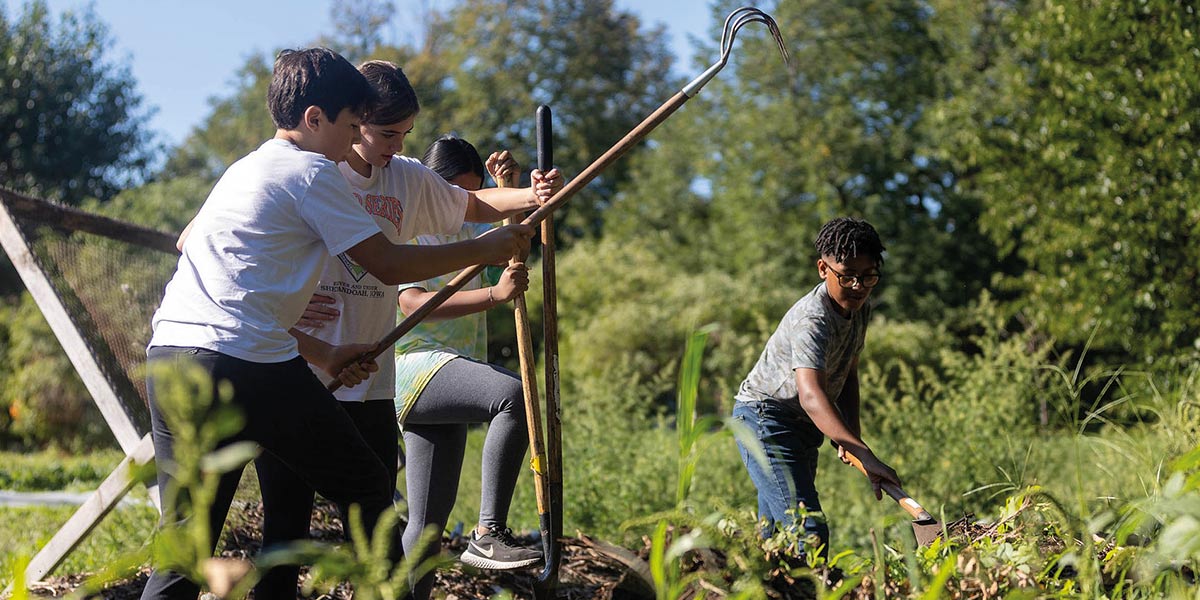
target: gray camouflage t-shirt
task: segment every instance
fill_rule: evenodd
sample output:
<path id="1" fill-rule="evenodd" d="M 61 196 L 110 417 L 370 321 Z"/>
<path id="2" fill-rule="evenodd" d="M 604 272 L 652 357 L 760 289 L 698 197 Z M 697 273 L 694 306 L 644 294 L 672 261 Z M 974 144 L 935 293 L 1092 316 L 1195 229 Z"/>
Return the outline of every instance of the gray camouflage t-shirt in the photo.
<path id="1" fill-rule="evenodd" d="M 825 371 L 826 393 L 831 402 L 836 402 L 848 376 L 852 362 L 864 347 L 867 324 L 871 315 L 870 304 L 866 305 L 848 319 L 838 314 L 823 282 L 793 305 L 784 316 L 776 330 L 770 337 L 759 359 L 740 387 L 736 397 L 738 401 L 774 400 L 798 405 L 798 395 L 794 370 L 801 367 Z"/>

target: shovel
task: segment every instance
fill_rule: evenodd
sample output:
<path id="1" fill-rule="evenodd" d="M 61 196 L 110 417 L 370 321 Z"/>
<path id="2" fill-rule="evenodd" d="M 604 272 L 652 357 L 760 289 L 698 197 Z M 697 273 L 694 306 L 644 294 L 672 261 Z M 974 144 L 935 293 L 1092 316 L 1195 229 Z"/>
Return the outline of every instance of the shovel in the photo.
<path id="1" fill-rule="evenodd" d="M 942 535 L 943 529 L 942 525 L 914 499 L 900 487 L 889 482 L 885 482 L 881 484 L 882 490 L 899 504 L 913 519 L 912 524 L 914 533 L 918 546 L 927 546 Z M 860 460 L 850 452 L 846 450 L 845 455 L 852 465 L 865 475 L 867 473 Z"/>
<path id="2" fill-rule="evenodd" d="M 536 375 L 536 359 L 533 349 L 531 331 L 525 293 L 520 293 L 514 300 L 514 313 L 519 363 L 531 456 L 530 466 L 534 473 L 535 495 L 543 544 L 547 551 L 545 555 L 548 565 L 551 558 L 549 551 L 555 540 L 552 530 L 549 509 L 547 459 L 542 428 L 541 412 Z M 510 174 L 509 178 L 495 180 L 498 187 L 515 187 L 516 183 Z M 523 262 L 527 256 L 514 256 L 509 263 Z M 507 218 L 505 224 L 512 224 L 517 219 Z M 546 581 L 547 577 L 542 576 L 538 582 Z"/>
<path id="3" fill-rule="evenodd" d="M 545 410 L 546 414 L 545 441 L 547 454 L 546 479 L 549 523 L 542 526 L 545 568 L 534 584 L 535 600 L 553 598 L 557 587 L 561 562 L 561 541 L 563 526 L 563 493 L 561 417 L 557 313 L 557 294 L 553 216 L 549 214 L 541 224 L 543 284 L 543 348 L 545 359 Z M 548 106 L 542 105 L 536 110 L 537 168 L 544 173 L 553 169 L 551 112 Z"/>

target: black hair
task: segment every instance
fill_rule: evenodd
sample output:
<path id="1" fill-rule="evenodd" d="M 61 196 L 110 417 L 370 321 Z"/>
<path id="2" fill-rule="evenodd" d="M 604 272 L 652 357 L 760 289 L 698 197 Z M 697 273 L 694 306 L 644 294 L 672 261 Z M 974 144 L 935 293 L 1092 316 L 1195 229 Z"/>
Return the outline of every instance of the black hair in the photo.
<path id="1" fill-rule="evenodd" d="M 402 69 L 394 63 L 381 60 L 373 60 L 360 65 L 359 70 L 366 78 L 376 96 L 376 101 L 366 116 L 365 122 L 375 125 L 388 125 L 401 122 L 418 113 L 420 108 L 416 93 Z"/>
<path id="2" fill-rule="evenodd" d="M 423 164 L 447 180 L 451 179 L 465 173 L 477 174 L 483 181 L 486 175 L 486 170 L 478 152 L 472 144 L 461 138 L 446 134 L 436 140 L 427 148 L 422 159 Z"/>
<path id="3" fill-rule="evenodd" d="M 815 248 L 821 256 L 829 256 L 839 263 L 856 256 L 864 255 L 872 257 L 878 266 L 882 266 L 884 247 L 875 229 L 866 220 L 850 217 L 838 217 L 828 222 L 822 227 L 815 240 Z"/>
<path id="4" fill-rule="evenodd" d="M 272 79 L 267 93 L 267 105 L 276 127 L 286 130 L 299 129 L 304 113 L 311 105 L 320 108 L 332 123 L 345 108 L 361 114 L 372 104 L 374 97 L 371 87 L 361 73 L 342 56 L 326 48 L 310 48 L 298 50 L 282 50 L 275 61 Z"/>

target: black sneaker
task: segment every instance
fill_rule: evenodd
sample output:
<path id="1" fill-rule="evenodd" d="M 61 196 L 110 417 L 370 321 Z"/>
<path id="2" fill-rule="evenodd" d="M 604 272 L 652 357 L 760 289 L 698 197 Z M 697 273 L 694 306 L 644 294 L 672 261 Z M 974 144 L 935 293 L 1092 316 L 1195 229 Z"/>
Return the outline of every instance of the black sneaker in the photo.
<path id="1" fill-rule="evenodd" d="M 521 546 L 513 537 L 510 529 L 493 529 L 481 537 L 473 530 L 466 550 L 460 557 L 461 562 L 479 568 L 497 570 L 515 569 L 532 565 L 543 561 L 543 555 L 541 551 Z"/>

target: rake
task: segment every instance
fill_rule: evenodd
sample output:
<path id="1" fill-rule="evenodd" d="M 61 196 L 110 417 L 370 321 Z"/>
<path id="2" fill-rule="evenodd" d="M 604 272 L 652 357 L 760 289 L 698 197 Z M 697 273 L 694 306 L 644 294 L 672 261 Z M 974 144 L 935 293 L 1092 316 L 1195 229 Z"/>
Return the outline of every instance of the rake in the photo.
<path id="1" fill-rule="evenodd" d="M 523 224 L 538 225 L 646 136 L 695 95 L 727 64 L 736 35 L 741 28 L 750 23 L 761 23 L 767 26 L 787 65 L 790 59 L 777 24 L 771 16 L 757 8 L 743 7 L 732 12 L 725 21 L 722 35 L 720 59 L 685 86 L 629 132 L 619 141 L 587 167 L 542 206 L 524 219 Z M 369 351 L 346 364 L 374 359 L 390 349 L 394 344 L 483 270 L 486 265 L 475 265 L 460 272 L 441 290 L 408 316 Z M 331 391 L 340 388 L 341 382 L 336 380 L 328 386 Z"/>

